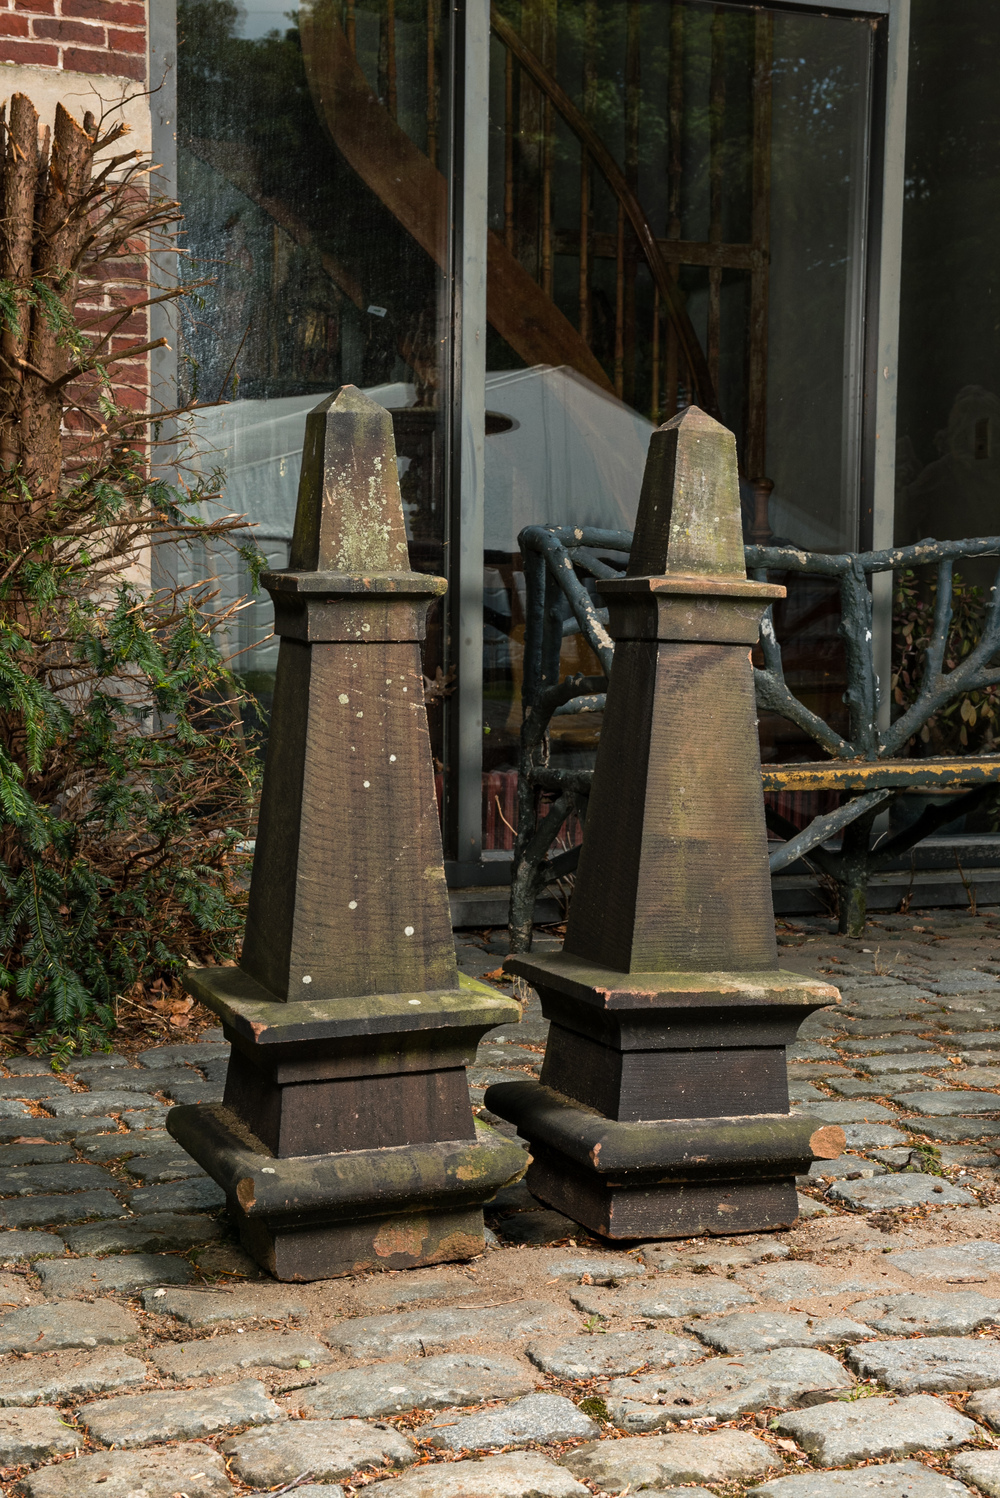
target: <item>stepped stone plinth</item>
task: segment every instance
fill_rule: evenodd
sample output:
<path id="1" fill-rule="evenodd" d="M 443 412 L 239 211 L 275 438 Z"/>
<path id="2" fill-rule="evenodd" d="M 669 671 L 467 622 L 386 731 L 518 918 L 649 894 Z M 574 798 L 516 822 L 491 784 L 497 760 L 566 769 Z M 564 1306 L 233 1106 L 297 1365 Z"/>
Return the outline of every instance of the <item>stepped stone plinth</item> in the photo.
<path id="1" fill-rule="evenodd" d="M 745 577 L 735 440 L 729 431 L 694 407 L 652 434 L 627 575 L 600 585 L 616 647 L 564 950 L 554 956 L 512 956 L 504 966 L 536 987 L 550 1028 L 541 1080 L 495 1084 L 484 1098 L 490 1111 L 516 1123 L 534 1158 L 526 1177 L 533 1194 L 595 1232 L 619 1240 L 754 1231 L 791 1224 L 797 1214 L 794 1180 L 816 1158 L 833 1158 L 843 1149 L 843 1131 L 789 1112 L 785 1052 L 808 1013 L 840 999 L 836 988 L 778 968 L 750 654 L 764 611 L 785 589 Z"/>
<path id="2" fill-rule="evenodd" d="M 447 584 L 409 568 L 390 415 L 350 385 L 309 414 L 289 569 L 265 574 L 280 645 L 244 944 L 240 966 L 188 969 L 187 989 L 219 1015 L 232 1049 L 222 1105 L 174 1108 L 166 1127 L 222 1187 L 248 1252 L 280 1280 L 307 1280 L 377 1268 L 395 1269 L 470 1257 L 484 1250 L 483 1203 L 524 1170 L 523 1150 L 473 1118 L 466 1071 L 484 1032 L 520 1017 L 516 1002 L 459 973 L 456 965 L 426 717 L 419 645 L 428 604 Z"/>

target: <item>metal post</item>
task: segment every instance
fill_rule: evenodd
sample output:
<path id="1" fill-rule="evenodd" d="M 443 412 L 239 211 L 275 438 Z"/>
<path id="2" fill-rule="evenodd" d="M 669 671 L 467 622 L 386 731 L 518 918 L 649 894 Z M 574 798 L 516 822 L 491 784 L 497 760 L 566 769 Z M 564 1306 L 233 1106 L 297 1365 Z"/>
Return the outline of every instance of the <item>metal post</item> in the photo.
<path id="1" fill-rule="evenodd" d="M 456 357 L 458 362 L 453 421 L 453 456 L 458 482 L 452 580 L 457 597 L 453 612 L 454 655 L 457 665 L 457 832 L 455 852 L 459 866 L 479 864 L 482 847 L 483 644 L 483 580 L 485 469 L 486 280 L 490 14 L 488 0 L 466 0 L 459 10 L 453 191 L 456 195 L 454 264 L 456 280 Z"/>

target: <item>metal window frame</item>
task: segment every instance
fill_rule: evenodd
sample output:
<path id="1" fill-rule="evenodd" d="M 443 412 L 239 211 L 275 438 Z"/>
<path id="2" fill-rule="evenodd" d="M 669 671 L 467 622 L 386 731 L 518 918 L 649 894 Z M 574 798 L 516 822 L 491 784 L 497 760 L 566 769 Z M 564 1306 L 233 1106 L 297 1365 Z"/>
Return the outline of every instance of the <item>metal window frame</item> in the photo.
<path id="1" fill-rule="evenodd" d="M 456 660 L 459 681 L 451 712 L 457 720 L 452 734 L 457 806 L 447 871 L 451 886 L 506 882 L 510 864 L 482 858 L 482 641 L 484 504 L 485 339 L 486 189 L 488 170 L 488 0 L 464 0 L 460 30 L 463 36 L 462 145 L 454 159 L 461 174 L 452 180 L 462 245 L 454 260 L 458 272 L 456 350 L 460 360 L 458 432 L 453 451 L 459 525 L 451 579 L 457 597 Z M 883 548 L 892 545 L 895 473 L 895 436 L 907 70 L 910 0 L 744 0 L 722 0 L 734 9 L 768 9 L 871 20 L 876 25 L 869 136 L 870 146 L 860 463 L 859 546 Z M 875 660 L 880 681 L 888 683 L 891 646 L 891 574 L 874 583 Z M 889 692 L 882 690 L 879 715 L 888 723 Z"/>

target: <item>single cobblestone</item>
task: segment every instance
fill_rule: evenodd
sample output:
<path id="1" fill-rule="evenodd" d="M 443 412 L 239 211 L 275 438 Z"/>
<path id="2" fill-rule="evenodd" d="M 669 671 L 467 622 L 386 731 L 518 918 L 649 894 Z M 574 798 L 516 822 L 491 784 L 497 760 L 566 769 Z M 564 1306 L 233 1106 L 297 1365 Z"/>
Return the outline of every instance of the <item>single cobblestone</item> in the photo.
<path id="1" fill-rule="evenodd" d="M 146 1154 L 136 1154 L 124 1162 L 124 1168 L 127 1174 L 148 1185 L 163 1184 L 195 1178 L 207 1178 L 207 1172 L 181 1150 L 160 1150 Z M 124 1140 L 132 1139 L 130 1135 L 121 1136 Z"/>
<path id="2" fill-rule="evenodd" d="M 642 1289 L 631 1287 L 616 1290 L 582 1287 L 570 1291 L 571 1302 L 583 1313 L 590 1316 L 643 1318 L 655 1320 L 679 1319 L 686 1316 L 714 1314 L 754 1302 L 755 1297 L 744 1289 L 713 1279 L 690 1286 L 675 1286 L 668 1281 L 654 1288 Z"/>
<path id="3" fill-rule="evenodd" d="M 285 1369 L 315 1366 L 330 1361 L 329 1350 L 314 1338 L 300 1333 L 262 1333 L 218 1336 L 192 1342 L 163 1344 L 153 1356 L 161 1375 L 177 1380 L 210 1377 L 254 1367 L 269 1367 Z"/>
<path id="4" fill-rule="evenodd" d="M 194 1390 L 161 1390 L 97 1401 L 78 1408 L 76 1417 L 87 1427 L 92 1439 L 120 1448 L 131 1448 L 154 1442 L 191 1439 L 249 1425 L 258 1426 L 285 1419 L 285 1411 L 269 1398 L 263 1385 L 257 1380 L 244 1380 L 236 1383 Z"/>
<path id="5" fill-rule="evenodd" d="M 911 1452 L 950 1450 L 976 1437 L 976 1425 L 943 1402 L 923 1394 L 905 1398 L 870 1398 L 853 1401 L 839 1401 L 780 1415 L 776 1427 L 781 1434 L 789 1436 L 821 1466 L 844 1466 L 885 1456 L 906 1455 Z"/>
<path id="6" fill-rule="evenodd" d="M 592 1439 L 600 1434 L 600 1426 L 576 1407 L 570 1399 L 550 1392 L 529 1395 L 501 1408 L 494 1408 L 463 1418 L 441 1422 L 433 1421 L 419 1428 L 419 1436 L 433 1447 L 450 1451 L 475 1450 L 521 1445 L 531 1442 L 561 1442 L 574 1439 Z"/>
<path id="7" fill-rule="evenodd" d="M 417 1454 L 411 1442 L 391 1428 L 381 1428 L 356 1420 L 302 1420 L 232 1438 L 223 1444 L 223 1451 L 231 1457 L 234 1472 L 247 1483 L 267 1488 L 290 1482 L 307 1472 L 320 1483 L 347 1477 L 359 1469 L 411 1465 Z"/>
<path id="8" fill-rule="evenodd" d="M 0 1264 L 21 1262 L 47 1256 L 62 1255 L 65 1251 L 65 1245 L 61 1237 L 51 1232 L 33 1231 L 10 1230 L 0 1233 Z"/>
<path id="9" fill-rule="evenodd" d="M 124 1216 L 126 1207 L 108 1189 L 81 1192 L 64 1196 L 33 1196 L 20 1199 L 10 1199 L 0 1202 L 0 1228 L 61 1227 L 65 1224 L 82 1222 L 91 1219 L 112 1219 Z M 71 1241 L 67 1232 L 66 1241 Z"/>
<path id="10" fill-rule="evenodd" d="M 0 1168 L 17 1167 L 32 1164 L 50 1165 L 64 1163 L 73 1159 L 75 1152 L 71 1145 L 43 1141 L 35 1144 L 10 1144 L 0 1147 Z"/>
<path id="11" fill-rule="evenodd" d="M 970 1192 L 935 1177 L 906 1174 L 892 1174 L 866 1180 L 836 1182 L 829 1190 L 828 1196 L 852 1207 L 871 1211 L 919 1205 L 934 1205 L 943 1206 L 974 1205 L 976 1199 Z"/>
<path id="12" fill-rule="evenodd" d="M 138 1325 L 132 1316 L 115 1304 L 104 1302 L 93 1305 L 74 1301 L 55 1301 L 42 1306 L 27 1307 L 9 1312 L 0 1321 L 0 1352 L 28 1352 L 37 1353 L 66 1348 L 121 1344 L 132 1341 L 140 1335 Z"/>
<path id="13" fill-rule="evenodd" d="M 45 1406 L 24 1409 L 0 1408 L 0 1468 L 44 1461 L 48 1458 L 73 1450 L 79 1443 L 79 1435 L 65 1423 L 57 1409 Z"/>
<path id="14" fill-rule="evenodd" d="M 975 1292 L 958 1292 L 949 1294 L 906 1293 L 853 1303 L 851 1307 L 852 1314 L 867 1322 L 877 1331 L 887 1336 L 922 1335 L 966 1335 L 982 1327 L 1000 1324 L 1000 1300 L 989 1299 Z"/>
<path id="15" fill-rule="evenodd" d="M 706 1345 L 720 1352 L 734 1354 L 750 1354 L 778 1348 L 807 1348 L 860 1341 L 871 1337 L 871 1328 L 858 1321 L 841 1317 L 813 1318 L 801 1313 L 738 1312 L 714 1321 L 694 1321 L 687 1328 Z M 852 1314 L 859 1314 L 856 1305 L 851 1305 Z"/>
<path id="16" fill-rule="evenodd" d="M 583 1481 L 592 1483 L 601 1491 L 614 1495 L 676 1484 L 746 1482 L 780 1465 L 780 1456 L 759 1439 L 743 1432 L 726 1430 L 705 1435 L 676 1434 L 648 1437 L 631 1437 L 615 1441 L 604 1441 L 583 1447 L 561 1459 L 563 1465 Z"/>
<path id="17" fill-rule="evenodd" d="M 515 1398 L 533 1391 L 538 1377 L 531 1370 L 509 1358 L 488 1358 L 453 1353 L 330 1373 L 295 1391 L 294 1403 L 313 1417 L 347 1417 L 370 1418 L 418 1409 L 441 1409 L 471 1405 L 486 1400 Z"/>
<path id="18" fill-rule="evenodd" d="M 787 1258 L 790 1252 L 788 1245 L 766 1238 L 756 1243 L 732 1245 L 701 1244 L 680 1253 L 673 1244 L 656 1243 L 643 1245 L 640 1252 L 643 1263 L 655 1271 L 675 1274 L 710 1269 L 735 1270 L 751 1266 L 766 1260 L 779 1260 Z"/>
<path id="19" fill-rule="evenodd" d="M 7 1407 L 24 1406 L 113 1391 L 143 1384 L 147 1376 L 145 1363 L 136 1358 L 119 1353 L 100 1353 L 83 1357 L 77 1352 L 60 1352 L 48 1357 L 41 1363 L 31 1365 L 22 1360 L 0 1368 L 0 1405 Z"/>
<path id="20" fill-rule="evenodd" d="M 127 1252 L 153 1252 L 185 1249 L 219 1238 L 224 1230 L 219 1222 L 202 1215 L 153 1214 L 148 1216 L 129 1219 L 120 1223 L 93 1223 L 83 1227 L 67 1229 L 63 1235 L 70 1248 L 78 1254 L 101 1254 Z"/>
<path id="21" fill-rule="evenodd" d="M 957 1282 L 972 1275 L 978 1278 L 1000 1274 L 1000 1243 L 982 1240 L 955 1245 L 894 1252 L 888 1262 L 892 1269 L 914 1277 Z"/>
<path id="22" fill-rule="evenodd" d="M 970 1498 L 969 1488 L 958 1482 L 911 1460 L 849 1471 L 815 1472 L 783 1478 L 771 1479 L 753 1488 L 753 1498 Z"/>
<path id="23" fill-rule="evenodd" d="M 1000 1498 L 1000 1453 L 993 1451 L 976 1451 L 957 1454 L 951 1461 L 952 1470 L 960 1477 L 975 1484 L 978 1489 L 992 1498 Z"/>
<path id="24" fill-rule="evenodd" d="M 590 1257 L 554 1257 L 544 1263 L 547 1277 L 579 1281 L 589 1275 L 589 1281 L 596 1285 L 608 1285 L 645 1276 L 648 1272 L 644 1265 L 624 1255 L 607 1254 Z"/>
<path id="25" fill-rule="evenodd" d="M 784 1408 L 799 1401 L 805 1393 L 850 1388 L 854 1382 L 834 1357 L 814 1349 L 786 1348 L 739 1359 L 714 1358 L 693 1367 L 613 1379 L 606 1402 L 611 1419 L 616 1425 L 631 1432 L 647 1431 L 687 1419 L 708 1417 L 724 1422 L 763 1408 Z"/>
<path id="26" fill-rule="evenodd" d="M 93 1189 L 115 1189 L 118 1184 L 114 1176 L 93 1163 L 55 1163 L 0 1167 L 0 1197 L 36 1196 L 45 1193 L 67 1193 Z"/>
<path id="27" fill-rule="evenodd" d="M 161 1106 L 155 1098 L 147 1093 L 122 1090 L 99 1091 L 84 1093 L 71 1093 L 66 1090 L 65 1095 L 51 1101 L 50 1110 L 57 1119 L 72 1119 L 144 1108 L 154 1109 Z"/>
<path id="28" fill-rule="evenodd" d="M 86 1257 L 71 1259 L 41 1260 L 34 1267 L 40 1278 L 44 1292 L 49 1296 L 103 1294 L 113 1290 L 130 1294 L 151 1286 L 187 1284 L 190 1280 L 193 1270 L 187 1261 L 172 1255 L 161 1256 L 134 1254 L 106 1258 Z"/>
<path id="29" fill-rule="evenodd" d="M 224 1206 L 226 1201 L 225 1191 L 205 1174 L 201 1177 L 181 1180 L 168 1184 L 149 1185 L 133 1192 L 128 1200 L 133 1212 L 154 1214 L 218 1209 Z"/>
<path id="30" fill-rule="evenodd" d="M 468 1338 L 504 1344 L 515 1338 L 577 1328 L 576 1320 L 560 1307 L 542 1301 L 523 1301 L 512 1305 L 478 1310 L 445 1309 L 409 1315 L 353 1318 L 330 1326 L 324 1334 L 330 1342 L 350 1357 L 372 1357 L 447 1348 Z"/>
<path id="31" fill-rule="evenodd" d="M 663 1368 L 697 1361 L 705 1356 L 704 1347 L 692 1339 L 655 1331 L 642 1331 L 578 1336 L 565 1339 L 543 1338 L 528 1344 L 527 1355 L 538 1368 L 557 1377 L 569 1380 L 579 1380 L 627 1374 L 645 1366 Z"/>
<path id="32" fill-rule="evenodd" d="M 762 1299 L 780 1303 L 789 1303 L 799 1298 L 808 1297 L 832 1299 L 853 1294 L 877 1292 L 885 1287 L 873 1281 L 852 1276 L 841 1277 L 813 1264 L 803 1263 L 766 1266 L 741 1274 L 740 1279 Z"/>
<path id="33" fill-rule="evenodd" d="M 263 1294 L 252 1297 L 245 1294 L 204 1291 L 196 1293 L 170 1289 L 158 1294 L 156 1290 L 145 1290 L 141 1296 L 144 1309 L 169 1316 L 194 1329 L 210 1329 L 228 1323 L 241 1323 L 256 1320 L 282 1320 L 305 1317 L 307 1309 L 299 1297 L 269 1288 Z"/>
<path id="34" fill-rule="evenodd" d="M 186 1498 L 233 1498 L 233 1489 L 227 1477 L 223 1459 L 203 1443 L 129 1452 L 98 1452 L 28 1474 L 20 1479 L 15 1490 L 19 1498 L 175 1498 L 182 1492 Z"/>
<path id="35" fill-rule="evenodd" d="M 945 1336 L 863 1343 L 850 1349 L 846 1358 L 851 1367 L 863 1377 L 873 1377 L 887 1387 L 906 1395 L 921 1391 L 938 1392 L 984 1389 L 1000 1385 L 1000 1345 L 994 1341 Z"/>
<path id="36" fill-rule="evenodd" d="M 567 1471 L 542 1454 L 533 1452 L 513 1452 L 476 1460 L 472 1459 L 411 1469 L 400 1478 L 378 1482 L 364 1489 L 366 1498 L 591 1498 L 591 1490 L 572 1477 Z M 325 1498 L 330 1489 L 314 1488 L 315 1498 Z M 684 1498 L 694 1498 L 697 1490 L 686 1489 Z M 301 1493 L 308 1493 L 309 1489 L 295 1489 L 295 1498 Z"/>
<path id="37" fill-rule="evenodd" d="M 865 1149 L 884 1147 L 899 1146 L 907 1143 L 908 1136 L 897 1127 L 892 1127 L 882 1124 L 854 1123 L 843 1125 L 846 1143 L 850 1148 Z"/>

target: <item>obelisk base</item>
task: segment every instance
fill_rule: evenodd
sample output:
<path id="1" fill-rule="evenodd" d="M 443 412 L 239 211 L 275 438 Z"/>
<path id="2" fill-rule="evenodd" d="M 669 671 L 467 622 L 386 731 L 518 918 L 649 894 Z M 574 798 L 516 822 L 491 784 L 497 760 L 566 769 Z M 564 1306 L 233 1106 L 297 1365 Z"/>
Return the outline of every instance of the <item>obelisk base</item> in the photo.
<path id="1" fill-rule="evenodd" d="M 168 1131 L 226 1192 L 228 1206 L 245 1248 L 261 1266 L 281 1281 L 304 1281 L 468 1259 L 484 1251 L 483 1204 L 523 1175 L 527 1158 L 522 1148 L 477 1120 L 474 1139 L 285 1158 L 275 1157 L 223 1104 L 174 1107 L 167 1116 Z"/>
<path id="2" fill-rule="evenodd" d="M 490 1111 L 516 1124 L 520 1134 L 530 1142 L 532 1160 L 526 1179 L 532 1194 L 600 1236 L 615 1240 L 682 1238 L 695 1235 L 768 1231 L 790 1226 L 797 1216 L 795 1176 L 806 1172 L 814 1158 L 836 1158 L 845 1147 L 844 1130 L 807 1116 L 784 1113 L 696 1119 L 671 1119 L 624 1123 L 606 1118 L 535 1081 L 493 1084 L 483 1100 Z"/>

